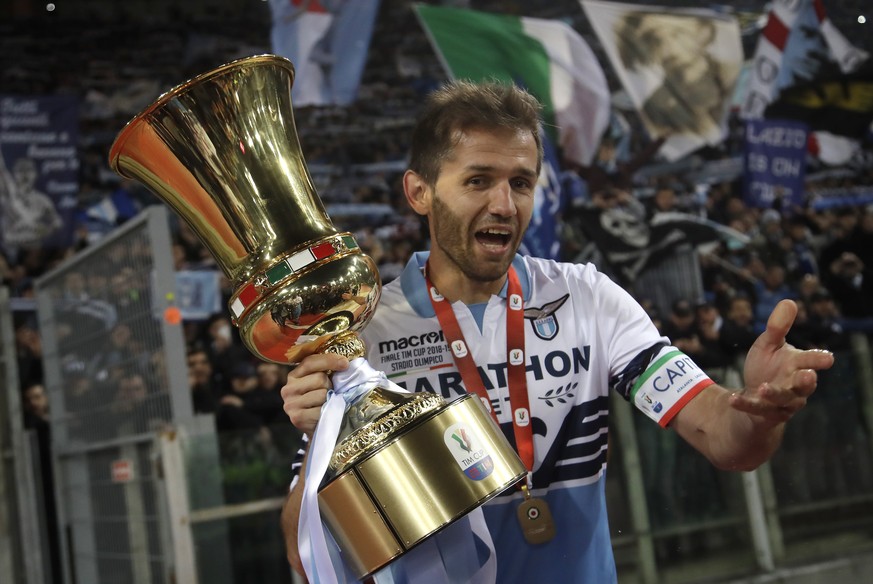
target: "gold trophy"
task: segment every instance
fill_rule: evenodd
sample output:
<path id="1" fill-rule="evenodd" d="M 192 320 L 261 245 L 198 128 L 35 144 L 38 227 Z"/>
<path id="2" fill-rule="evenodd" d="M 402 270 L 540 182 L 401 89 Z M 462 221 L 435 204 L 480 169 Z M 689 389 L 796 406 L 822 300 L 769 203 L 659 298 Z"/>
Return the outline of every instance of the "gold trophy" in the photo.
<path id="1" fill-rule="evenodd" d="M 369 322 L 382 292 L 376 263 L 362 251 L 351 233 L 338 232 L 328 217 L 305 164 L 294 123 L 291 98 L 294 70 L 291 61 L 270 54 L 235 60 L 196 77 L 164 94 L 125 126 L 110 149 L 109 164 L 119 175 L 140 181 L 185 220 L 208 249 L 234 289 L 228 308 L 246 347 L 261 360 L 293 365 L 312 353 L 337 352 L 365 366 L 365 348 L 357 333 Z M 318 484 L 318 510 L 352 571 L 359 579 L 367 576 L 525 477 L 525 467 L 478 399 L 469 395 L 448 403 L 436 394 L 398 392 L 385 382 L 362 393 L 346 407 L 324 480 Z M 474 440 L 462 451 L 452 450 L 451 433 L 461 431 Z"/>

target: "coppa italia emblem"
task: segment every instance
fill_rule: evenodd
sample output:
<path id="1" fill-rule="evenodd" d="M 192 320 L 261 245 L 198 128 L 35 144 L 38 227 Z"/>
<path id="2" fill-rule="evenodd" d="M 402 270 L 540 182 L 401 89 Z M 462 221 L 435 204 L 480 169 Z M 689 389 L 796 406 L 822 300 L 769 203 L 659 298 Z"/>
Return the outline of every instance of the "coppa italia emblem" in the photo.
<path id="1" fill-rule="evenodd" d="M 534 331 L 537 337 L 543 340 L 551 340 L 557 335 L 559 328 L 558 322 L 555 316 L 555 312 L 564 304 L 569 297 L 569 293 L 554 301 L 548 303 L 539 308 L 531 307 L 525 309 L 524 314 L 525 319 L 531 320 Z"/>
<path id="2" fill-rule="evenodd" d="M 444 443 L 461 469 L 468 478 L 478 481 L 487 478 L 494 471 L 494 462 L 489 452 L 485 449 L 483 444 L 473 430 L 462 423 L 451 425 L 444 433 Z"/>

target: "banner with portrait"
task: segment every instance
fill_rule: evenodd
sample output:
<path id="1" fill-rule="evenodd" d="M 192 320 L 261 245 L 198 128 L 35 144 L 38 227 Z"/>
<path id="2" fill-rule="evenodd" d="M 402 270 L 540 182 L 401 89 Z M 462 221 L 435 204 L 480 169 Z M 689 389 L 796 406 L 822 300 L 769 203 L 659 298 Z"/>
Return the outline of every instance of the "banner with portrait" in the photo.
<path id="1" fill-rule="evenodd" d="M 734 16 L 706 9 L 676 9 L 589 0 L 581 0 L 581 4 L 617 75 L 651 137 L 667 139 L 658 152 L 672 162 L 706 145 L 717 145 L 724 139 L 732 99 L 743 61 L 743 51 L 739 24 Z"/>
<path id="2" fill-rule="evenodd" d="M 73 215 L 77 206 L 79 164 L 77 152 L 79 103 L 74 96 L 22 96 L 0 95 L 0 246 L 9 256 L 32 248 L 62 248 L 71 245 L 73 238 Z"/>

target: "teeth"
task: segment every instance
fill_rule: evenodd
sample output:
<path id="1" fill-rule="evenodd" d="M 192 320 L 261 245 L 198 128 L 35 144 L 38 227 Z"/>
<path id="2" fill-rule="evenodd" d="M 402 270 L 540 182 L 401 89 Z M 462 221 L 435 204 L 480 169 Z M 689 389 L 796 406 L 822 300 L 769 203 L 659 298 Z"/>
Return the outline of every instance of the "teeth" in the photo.
<path id="1" fill-rule="evenodd" d="M 486 229 L 484 232 L 488 234 L 495 235 L 508 235 L 509 233 L 510 232 L 498 229 Z"/>

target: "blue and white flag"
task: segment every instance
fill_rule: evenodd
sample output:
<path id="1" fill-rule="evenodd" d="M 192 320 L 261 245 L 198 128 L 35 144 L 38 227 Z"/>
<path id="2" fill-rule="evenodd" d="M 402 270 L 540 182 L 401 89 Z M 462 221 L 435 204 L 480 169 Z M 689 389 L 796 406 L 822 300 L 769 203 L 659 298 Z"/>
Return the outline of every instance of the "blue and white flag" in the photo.
<path id="1" fill-rule="evenodd" d="M 519 251 L 523 254 L 550 259 L 560 260 L 560 239 L 558 215 L 564 208 L 565 198 L 562 194 L 561 177 L 561 172 L 555 148 L 545 131 L 540 131 L 544 149 L 544 157 L 541 170 L 535 190 L 533 211 L 529 226 L 525 234 Z"/>
<path id="2" fill-rule="evenodd" d="M 784 1 L 774 2 L 766 24 L 760 35 L 749 73 L 749 78 L 740 113 L 744 119 L 757 119 L 763 117 L 767 106 L 786 88 L 813 79 L 822 72 L 836 68 L 844 74 L 853 71 L 869 57 L 868 53 L 851 45 L 828 18 L 821 0 Z"/>
<path id="3" fill-rule="evenodd" d="M 822 0 L 783 0 L 773 3 L 767 22 L 760 34 L 741 102 L 740 114 L 743 119 L 778 118 L 804 119 L 796 116 L 789 105 L 788 111 L 784 111 L 784 104 L 777 103 L 786 90 L 799 87 L 823 76 L 833 79 L 834 73 L 849 74 L 869 60 L 869 53 L 852 45 L 840 32 L 828 17 Z M 838 165 L 846 162 L 860 150 L 859 136 L 848 137 L 827 124 L 812 125 L 809 143 L 809 152 L 826 164 Z M 864 124 L 840 115 L 830 119 L 841 119 L 848 127 L 864 128 Z M 821 89 L 812 89 L 813 99 L 825 91 Z"/>
<path id="4" fill-rule="evenodd" d="M 273 52 L 291 60 L 295 68 L 295 79 L 292 89 L 292 100 L 296 106 L 319 105 L 348 105 L 355 100 L 360 82 L 379 5 L 379 0 L 270 0 L 272 19 L 271 43 Z"/>

